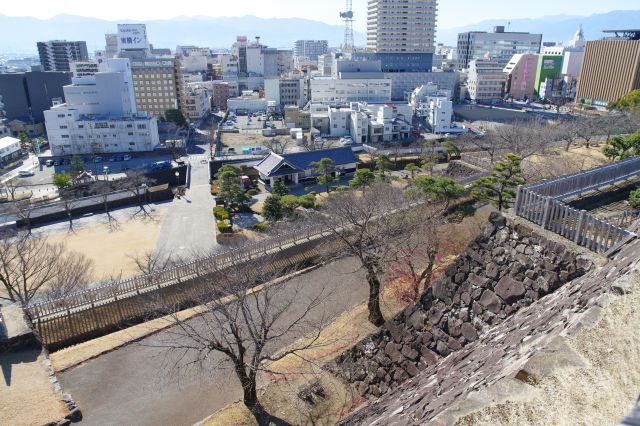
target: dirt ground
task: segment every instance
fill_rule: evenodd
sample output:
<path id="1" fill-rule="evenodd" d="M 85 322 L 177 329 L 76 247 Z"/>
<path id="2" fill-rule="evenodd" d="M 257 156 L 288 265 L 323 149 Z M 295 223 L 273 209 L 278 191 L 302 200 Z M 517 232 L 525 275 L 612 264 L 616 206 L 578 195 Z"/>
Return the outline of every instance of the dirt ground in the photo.
<path id="1" fill-rule="evenodd" d="M 482 410 L 459 420 L 457 424 L 461 426 L 530 425 L 617 425 L 630 411 L 637 397 L 640 380 L 640 335 L 636 332 L 640 326 L 640 276 L 637 272 L 624 287 L 625 294 L 621 296 L 612 295 L 597 324 L 580 332 L 574 340 L 566 340 L 584 363 L 585 367 L 565 367 L 557 370 L 551 375 L 532 385 L 537 392 L 532 391 L 526 402 L 508 402 Z"/>
<path id="2" fill-rule="evenodd" d="M 588 148 L 582 146 L 578 147 L 574 147 L 567 151 L 563 149 L 558 149 L 543 155 L 536 155 L 528 158 L 523 161 L 523 171 L 528 180 L 537 180 L 586 170 L 600 166 L 608 162 L 607 158 L 602 154 L 600 146 L 592 147 Z"/>
<path id="3" fill-rule="evenodd" d="M 37 426 L 60 420 L 68 413 L 58 395 L 54 393 L 54 389 L 47 372 L 42 363 L 44 358 L 37 350 L 29 350 L 16 353 L 8 353 L 0 354 L 0 364 L 3 378 L 0 382 L 0 424 L 16 426 L 29 425 Z"/>
<path id="4" fill-rule="evenodd" d="M 237 154 L 242 154 L 242 148 L 247 147 L 259 146 L 263 146 L 263 142 L 267 142 L 270 138 L 258 134 L 244 133 L 221 133 L 221 140 L 222 144 L 226 146 L 235 148 Z"/>
<path id="5" fill-rule="evenodd" d="M 94 261 L 93 274 L 95 281 L 120 276 L 125 277 L 139 274 L 131 257 L 154 249 L 166 211 L 166 207 L 159 207 L 148 218 L 140 214 L 132 219 L 130 215 L 118 218 L 117 224 L 101 223 L 79 228 L 72 232 L 65 230 L 47 235 L 47 239 L 53 243 L 65 242 L 68 250 L 83 253 Z"/>

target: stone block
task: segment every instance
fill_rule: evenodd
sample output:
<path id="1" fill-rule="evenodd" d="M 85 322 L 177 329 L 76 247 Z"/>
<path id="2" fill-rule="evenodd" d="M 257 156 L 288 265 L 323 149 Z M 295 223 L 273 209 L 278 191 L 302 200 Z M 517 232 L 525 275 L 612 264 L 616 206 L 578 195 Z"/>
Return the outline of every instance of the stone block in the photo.
<path id="1" fill-rule="evenodd" d="M 477 338 L 477 333 L 474 326 L 470 323 L 469 322 L 465 322 L 462 326 L 461 328 L 462 336 L 466 339 L 471 342 L 476 340 Z"/>
<path id="2" fill-rule="evenodd" d="M 402 349 L 401 354 L 406 358 L 414 361 L 418 359 L 419 355 L 418 351 L 407 345 L 404 345 Z"/>
<path id="3" fill-rule="evenodd" d="M 437 362 L 438 358 L 438 355 L 434 352 L 430 350 L 427 346 L 423 345 L 420 349 L 420 353 L 424 362 L 428 365 L 433 365 Z"/>
<path id="4" fill-rule="evenodd" d="M 523 283 L 515 280 L 509 276 L 504 276 L 499 282 L 494 289 L 496 294 L 501 298 L 507 303 L 510 304 L 515 302 L 521 298 L 525 294 L 526 290 Z"/>
<path id="5" fill-rule="evenodd" d="M 392 362 L 397 364 L 403 361 L 404 359 L 403 355 L 401 353 L 398 349 L 397 345 L 392 342 L 390 342 L 386 345 L 385 350 L 385 354 L 389 356 L 389 357 Z"/>
<path id="6" fill-rule="evenodd" d="M 500 311 L 502 304 L 501 300 L 496 295 L 493 291 L 489 290 L 485 290 L 482 295 L 478 302 L 481 305 L 486 309 L 491 312 L 496 313 Z"/>

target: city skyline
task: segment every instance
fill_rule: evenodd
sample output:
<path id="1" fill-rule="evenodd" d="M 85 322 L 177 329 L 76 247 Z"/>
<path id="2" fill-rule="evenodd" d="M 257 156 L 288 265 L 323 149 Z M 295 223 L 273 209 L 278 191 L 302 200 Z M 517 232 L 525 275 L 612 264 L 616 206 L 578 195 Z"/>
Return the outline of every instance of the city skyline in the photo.
<path id="1" fill-rule="evenodd" d="M 271 2 L 248 0 L 234 5 L 233 13 L 213 13 L 208 2 L 197 0 L 190 3 L 192 7 L 183 13 L 176 13 L 174 8 L 150 8 L 121 0 L 113 0 L 109 9 L 85 6 L 80 10 L 77 3 L 71 0 L 64 0 L 53 2 L 35 0 L 25 7 L 25 3 L 18 0 L 4 0 L 0 6 L 0 14 L 10 16 L 28 16 L 40 19 L 48 19 L 57 15 L 65 14 L 113 20 L 153 20 L 203 16 L 212 17 L 239 17 L 251 15 L 266 18 L 300 18 L 314 20 L 336 25 L 341 23 L 338 13 L 345 8 L 344 0 L 324 0 L 322 8 L 312 7 L 318 3 L 308 0 L 279 0 L 275 8 Z M 616 10 L 639 10 L 636 0 L 612 0 L 605 3 L 597 0 L 569 1 L 540 0 L 533 5 L 529 3 L 515 3 L 508 0 L 490 0 L 479 3 L 475 0 L 460 0 L 454 3 L 450 2 L 440 2 L 438 6 L 438 27 L 444 29 L 469 25 L 488 19 L 510 19 L 539 18 L 555 15 L 584 16 Z M 366 0 L 354 0 L 354 11 L 356 20 L 354 25 L 355 29 L 362 32 L 366 27 Z M 467 11 L 464 15 L 460 15 L 460 10 Z"/>

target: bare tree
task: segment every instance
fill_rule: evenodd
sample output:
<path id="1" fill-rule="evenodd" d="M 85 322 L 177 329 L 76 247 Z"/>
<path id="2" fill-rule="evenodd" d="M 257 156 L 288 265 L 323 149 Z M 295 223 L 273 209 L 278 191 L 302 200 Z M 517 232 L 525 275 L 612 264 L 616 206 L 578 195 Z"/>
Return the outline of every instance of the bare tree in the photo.
<path id="1" fill-rule="evenodd" d="M 260 374 L 283 374 L 272 368 L 273 363 L 287 356 L 292 356 L 305 360 L 305 351 L 327 345 L 318 338 L 328 319 L 323 310 L 323 303 L 330 294 L 324 286 L 304 286 L 304 280 L 293 280 L 286 278 L 276 281 L 271 280 L 289 272 L 275 269 L 276 258 L 264 257 L 248 261 L 241 261 L 233 264 L 209 278 L 203 278 L 195 293 L 201 314 L 197 319 L 185 320 L 175 312 L 179 307 L 172 307 L 165 319 L 171 326 L 153 346 L 161 349 L 171 355 L 173 367 L 177 370 L 198 367 L 205 369 L 231 368 L 243 388 L 243 402 L 256 418 L 259 424 L 268 424 L 273 419 L 259 403 L 257 387 Z"/>
<path id="2" fill-rule="evenodd" d="M 11 179 L 3 183 L 3 188 L 7 195 L 7 198 L 14 202 L 16 195 L 16 194 L 19 188 L 21 187 L 19 182 L 15 179 Z"/>
<path id="3" fill-rule="evenodd" d="M 543 153 L 550 143 L 555 140 L 553 128 L 540 120 L 534 119 L 516 121 L 510 125 L 500 126 L 494 130 L 487 132 L 487 135 L 495 140 L 500 146 L 503 153 L 511 152 L 524 159 L 534 155 Z"/>
<path id="4" fill-rule="evenodd" d="M 425 204 L 416 208 L 412 211 L 413 219 L 412 233 L 402 240 L 396 250 L 392 252 L 394 256 L 390 261 L 385 283 L 400 281 L 402 288 L 400 296 L 403 300 L 416 301 L 431 283 L 434 277 L 436 264 L 441 250 L 450 236 L 443 235 L 442 230 L 446 222 L 442 214 L 442 209 L 432 204 Z"/>
<path id="5" fill-rule="evenodd" d="M 36 207 L 30 200 L 25 200 L 21 201 L 17 201 L 12 203 L 10 209 L 16 216 L 19 221 L 23 223 L 27 230 L 27 234 L 30 235 L 32 231 L 31 222 L 31 218 L 34 211 Z"/>
<path id="6" fill-rule="evenodd" d="M 107 214 L 109 222 L 115 220 L 111 214 L 109 204 L 109 198 L 112 193 L 117 190 L 120 185 L 118 181 L 112 181 L 105 180 L 94 183 L 94 188 L 100 197 L 102 203 L 106 214 Z"/>
<path id="7" fill-rule="evenodd" d="M 60 195 L 62 206 L 64 207 L 68 222 L 69 222 L 69 230 L 73 232 L 73 209 L 76 207 L 78 200 L 76 192 L 72 189 L 65 189 L 67 190 L 62 190 Z"/>
<path id="8" fill-rule="evenodd" d="M 400 242 L 413 231 L 407 220 L 409 216 L 401 213 L 409 206 L 407 200 L 400 191 L 387 184 L 380 183 L 373 186 L 365 193 L 361 194 L 355 191 L 335 192 L 326 202 L 322 214 L 318 218 L 335 236 L 343 253 L 357 258 L 365 272 L 369 288 L 368 306 L 369 312 L 369 321 L 376 326 L 382 325 L 385 320 L 380 308 L 381 283 L 390 260 L 395 258 Z"/>
<path id="9" fill-rule="evenodd" d="M 151 250 L 135 256 L 129 256 L 135 264 L 138 271 L 143 274 L 149 274 L 163 270 L 180 264 L 180 259 L 175 257 L 170 254 L 164 253 L 158 250 Z"/>
<path id="10" fill-rule="evenodd" d="M 562 119 L 556 124 L 554 128 L 554 132 L 556 136 L 558 141 L 565 141 L 565 151 L 569 151 L 572 145 L 574 145 L 580 137 L 580 130 L 581 124 L 578 119 L 574 118 L 570 118 L 566 119 Z"/>
<path id="11" fill-rule="evenodd" d="M 291 141 L 291 138 L 281 137 L 275 137 L 268 140 L 265 140 L 262 144 L 264 147 L 270 150 L 276 154 L 284 154 Z"/>
<path id="12" fill-rule="evenodd" d="M 334 140 L 330 140 L 325 138 L 311 138 L 307 140 L 303 146 L 303 149 L 307 151 L 313 151 L 326 149 L 333 148 L 336 144 Z"/>
<path id="13" fill-rule="evenodd" d="M 149 216 L 150 214 L 145 207 L 147 199 L 146 197 L 148 192 L 147 187 L 152 183 L 152 179 L 146 177 L 142 171 L 137 170 L 127 173 L 127 180 L 125 185 L 130 192 L 135 195 L 139 206 L 139 211 L 135 214 L 142 212 L 145 216 Z"/>
<path id="14" fill-rule="evenodd" d="M 0 295 L 0 299 L 19 303 L 24 307 L 36 298 L 56 298 L 85 287 L 90 279 L 92 263 L 84 255 L 66 251 L 64 244 L 51 244 L 40 238 L 33 238 L 25 234 L 20 234 L 15 237 L 0 240 L 0 281 L 5 291 Z"/>

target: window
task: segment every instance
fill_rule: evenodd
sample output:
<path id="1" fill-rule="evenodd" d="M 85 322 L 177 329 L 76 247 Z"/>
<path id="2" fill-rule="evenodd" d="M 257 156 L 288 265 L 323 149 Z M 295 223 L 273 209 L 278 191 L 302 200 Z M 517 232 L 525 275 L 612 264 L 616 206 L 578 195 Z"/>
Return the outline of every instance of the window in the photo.
<path id="1" fill-rule="evenodd" d="M 66 125 L 62 125 L 61 124 L 60 129 L 66 129 L 69 127 Z"/>
<path id="2" fill-rule="evenodd" d="M 132 136 L 135 134 L 132 132 L 128 132 L 128 136 Z"/>
<path id="3" fill-rule="evenodd" d="M 61 135 L 61 139 L 62 138 L 68 139 L 69 137 L 69 135 Z"/>
<path id="4" fill-rule="evenodd" d="M 145 129 L 147 128 L 145 124 L 138 124 L 137 127 L 139 129 Z"/>
<path id="5" fill-rule="evenodd" d="M 58 114 L 57 117 L 60 118 L 64 118 L 65 116 L 65 114 Z"/>

